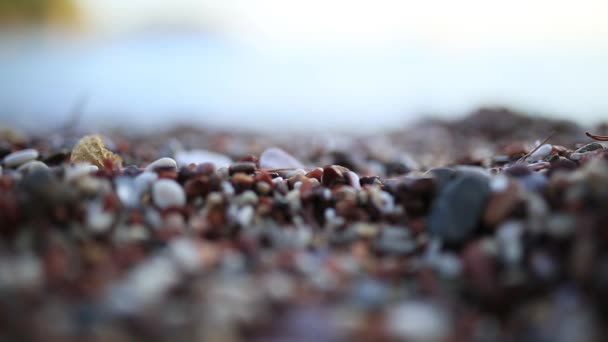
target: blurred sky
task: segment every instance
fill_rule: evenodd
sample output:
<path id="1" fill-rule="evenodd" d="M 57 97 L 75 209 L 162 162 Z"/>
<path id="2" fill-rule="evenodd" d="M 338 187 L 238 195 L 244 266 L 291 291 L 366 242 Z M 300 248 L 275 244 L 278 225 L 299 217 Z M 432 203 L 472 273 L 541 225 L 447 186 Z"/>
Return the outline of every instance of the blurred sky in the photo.
<path id="1" fill-rule="evenodd" d="M 310 0 L 303 2 L 279 0 L 103 0 L 78 0 L 79 19 L 77 24 L 11 30 L 0 37 L 0 120 L 29 126 L 64 120 L 72 105 L 85 93 L 89 98 L 84 115 L 87 123 L 110 125 L 120 122 L 147 125 L 177 121 L 260 129 L 318 129 L 363 130 L 387 128 L 424 115 L 457 116 L 483 105 L 503 105 L 535 113 L 591 122 L 603 120 L 608 112 L 608 101 L 604 84 L 608 78 L 608 0 L 419 1 L 378 1 Z"/>

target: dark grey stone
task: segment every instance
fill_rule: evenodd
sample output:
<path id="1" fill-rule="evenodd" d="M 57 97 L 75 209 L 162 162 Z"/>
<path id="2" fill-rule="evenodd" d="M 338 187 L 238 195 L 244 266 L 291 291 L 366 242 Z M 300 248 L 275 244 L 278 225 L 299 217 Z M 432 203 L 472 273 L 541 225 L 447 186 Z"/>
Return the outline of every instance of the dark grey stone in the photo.
<path id="1" fill-rule="evenodd" d="M 428 218 L 428 224 L 429 232 L 440 237 L 447 243 L 461 243 L 471 235 L 479 224 L 480 219 L 486 204 L 490 191 L 488 180 L 484 177 L 471 174 L 465 174 L 459 176 L 450 182 L 440 191 L 433 203 Z"/>

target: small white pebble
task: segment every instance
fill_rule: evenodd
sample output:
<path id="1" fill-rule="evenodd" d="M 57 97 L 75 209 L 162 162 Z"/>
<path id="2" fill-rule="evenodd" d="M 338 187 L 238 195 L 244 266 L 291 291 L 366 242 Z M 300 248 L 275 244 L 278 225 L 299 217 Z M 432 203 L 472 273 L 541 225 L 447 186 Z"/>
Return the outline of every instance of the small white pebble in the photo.
<path id="1" fill-rule="evenodd" d="M 153 184 L 152 191 L 152 195 L 154 202 L 158 207 L 162 209 L 170 207 L 180 207 L 186 204 L 186 197 L 184 192 L 181 186 L 176 182 L 172 180 L 168 179 L 160 179 Z"/>
<path id="2" fill-rule="evenodd" d="M 389 310 L 388 319 L 388 328 L 390 332 L 400 339 L 411 341 L 442 341 L 447 337 L 450 329 L 449 317 L 439 308 L 431 304 L 420 301 L 409 301 Z"/>
<path id="3" fill-rule="evenodd" d="M 250 225 L 253 219 L 255 213 L 253 207 L 249 205 L 247 205 L 238 210 L 236 217 L 237 221 L 242 227 L 246 227 Z"/>
<path id="4" fill-rule="evenodd" d="M 540 147 L 533 153 L 529 156 L 528 156 L 526 160 L 531 161 L 537 161 L 542 159 L 548 156 L 552 151 L 552 145 L 550 144 L 545 144 Z"/>
<path id="5" fill-rule="evenodd" d="M 177 170 L 177 162 L 173 159 L 168 157 L 165 157 L 158 159 L 148 165 L 145 169 L 145 171 L 153 171 L 159 168 L 173 168 Z"/>
<path id="6" fill-rule="evenodd" d="M 34 160 L 33 160 L 20 165 L 17 169 L 17 171 L 24 172 L 31 172 L 37 170 L 44 169 L 48 169 L 48 166 L 44 163 L 40 161 Z"/>
<path id="7" fill-rule="evenodd" d="M 185 238 L 178 238 L 174 239 L 170 242 L 168 247 L 170 255 L 180 268 L 187 272 L 193 272 L 197 270 L 201 265 L 201 260 L 199 256 L 198 248 L 193 241 L 184 237 Z"/>
<path id="8" fill-rule="evenodd" d="M 506 190 L 509 184 L 509 179 L 505 176 L 501 174 L 494 177 L 492 179 L 490 183 L 491 190 L 494 192 L 501 192 Z"/>
<path id="9" fill-rule="evenodd" d="M 158 179 L 158 175 L 156 173 L 152 172 L 143 172 L 135 177 L 134 182 L 135 190 L 137 191 L 138 195 L 139 196 L 149 189 L 152 183 Z"/>
<path id="10" fill-rule="evenodd" d="M 358 190 L 361 189 L 360 182 L 358 175 L 354 172 L 350 171 L 347 171 L 345 174 L 346 178 L 348 179 L 349 183 L 353 188 Z"/>
<path id="11" fill-rule="evenodd" d="M 92 165 L 85 163 L 78 163 L 73 165 L 66 168 L 65 171 L 64 177 L 67 182 L 73 181 L 85 176 L 89 175 L 90 173 L 98 171 L 98 166 Z"/>
<path id="12" fill-rule="evenodd" d="M 38 151 L 34 149 L 25 149 L 11 153 L 4 157 L 3 162 L 6 167 L 16 167 L 25 163 L 29 161 L 37 159 L 39 155 Z"/>

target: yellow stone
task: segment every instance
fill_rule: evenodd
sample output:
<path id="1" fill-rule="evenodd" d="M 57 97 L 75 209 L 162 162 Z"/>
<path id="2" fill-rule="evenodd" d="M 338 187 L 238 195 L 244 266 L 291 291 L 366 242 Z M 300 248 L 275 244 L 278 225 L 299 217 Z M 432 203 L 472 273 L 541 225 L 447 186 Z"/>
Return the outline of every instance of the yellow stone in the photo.
<path id="1" fill-rule="evenodd" d="M 114 165 L 120 165 L 122 161 L 121 157 L 106 148 L 103 139 L 100 135 L 87 135 L 82 137 L 73 149 L 71 155 L 71 162 L 86 162 L 99 167 L 100 168 L 104 168 L 104 160 L 109 159 L 113 161 Z"/>

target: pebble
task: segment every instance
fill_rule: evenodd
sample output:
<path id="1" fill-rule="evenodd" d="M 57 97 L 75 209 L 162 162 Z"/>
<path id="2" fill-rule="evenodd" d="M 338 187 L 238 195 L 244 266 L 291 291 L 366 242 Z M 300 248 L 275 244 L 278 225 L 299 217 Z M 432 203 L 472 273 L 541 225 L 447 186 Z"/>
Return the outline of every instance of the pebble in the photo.
<path id="1" fill-rule="evenodd" d="M 76 180 L 84 176 L 87 176 L 94 172 L 96 172 L 100 169 L 95 165 L 91 165 L 87 163 L 77 163 L 65 169 L 64 179 L 69 182 Z"/>
<path id="2" fill-rule="evenodd" d="M 11 168 L 17 167 L 29 161 L 37 159 L 40 153 L 35 149 L 25 149 L 11 153 L 4 157 L 3 162 L 4 166 Z"/>
<path id="3" fill-rule="evenodd" d="M 232 174 L 238 173 L 253 174 L 255 171 L 256 167 L 255 163 L 251 162 L 239 162 L 231 165 L 230 166 L 228 170 L 229 170 L 229 175 L 234 175 Z"/>
<path id="4" fill-rule="evenodd" d="M 154 202 L 159 208 L 163 209 L 171 207 L 180 207 L 185 205 L 186 201 L 186 197 L 184 192 L 181 186 L 176 182 L 172 180 L 168 179 L 160 179 L 155 182 L 152 187 L 152 197 Z"/>
<path id="5" fill-rule="evenodd" d="M 500 255 L 503 262 L 509 265 L 518 264 L 522 260 L 524 253 L 521 237 L 523 233 L 524 229 L 523 225 L 517 221 L 508 221 L 503 223 L 497 228 L 496 237 Z"/>
<path id="6" fill-rule="evenodd" d="M 177 162 L 173 159 L 168 157 L 165 157 L 158 159 L 148 165 L 145 169 L 145 171 L 153 171 L 160 168 L 172 168 L 176 170 L 178 169 L 177 164 Z"/>
<path id="7" fill-rule="evenodd" d="M 349 185 L 353 187 L 353 188 L 357 190 L 361 189 L 360 179 L 359 178 L 357 174 L 351 171 L 347 171 L 344 175 L 347 180 Z"/>
<path id="8" fill-rule="evenodd" d="M 87 227 L 92 233 L 97 234 L 101 234 L 106 232 L 109 230 L 115 219 L 115 216 L 112 212 L 104 211 L 100 203 L 94 203 L 88 206 Z"/>
<path id="9" fill-rule="evenodd" d="M 428 228 L 430 232 L 442 238 L 445 242 L 452 243 L 460 243 L 465 241 L 474 231 L 478 226 L 490 192 L 490 187 L 487 180 L 482 177 L 471 175 L 464 175 L 458 177 L 447 184 L 434 201 L 428 219 Z"/>
<path id="10" fill-rule="evenodd" d="M 139 204 L 140 196 L 142 192 L 138 189 L 138 187 L 134 178 L 126 176 L 120 176 L 116 177 L 114 181 L 117 195 L 123 204 L 127 207 L 137 207 Z"/>
<path id="11" fill-rule="evenodd" d="M 25 172 L 30 172 L 35 170 L 44 169 L 48 169 L 48 166 L 44 163 L 40 161 L 34 160 L 24 163 L 16 169 L 18 170 L 16 171 Z"/>
<path id="12" fill-rule="evenodd" d="M 569 158 L 572 160 L 578 161 L 580 160 L 587 155 L 591 154 L 595 151 L 602 150 L 604 149 L 604 146 L 598 143 L 594 142 L 583 146 L 579 148 L 569 155 Z"/>
<path id="13" fill-rule="evenodd" d="M 265 150 L 260 156 L 259 160 L 260 168 L 266 168 L 270 169 L 279 168 L 302 168 L 304 167 L 302 163 L 294 157 L 285 151 L 277 147 L 272 147 Z"/>
<path id="14" fill-rule="evenodd" d="M 532 162 L 544 159 L 546 157 L 552 152 L 553 148 L 554 147 L 550 144 L 544 144 L 536 150 L 536 151 L 526 158 L 527 161 L 531 161 Z"/>
<path id="15" fill-rule="evenodd" d="M 520 193 L 520 187 L 516 181 L 512 180 L 508 180 L 504 188 L 499 191 L 493 192 L 490 197 L 483 217 L 483 221 L 485 225 L 492 227 L 503 221 L 514 211 L 518 204 L 523 203 L 523 199 Z M 494 186 L 495 182 L 492 183 Z"/>
<path id="16" fill-rule="evenodd" d="M 443 341 L 447 338 L 450 331 L 450 324 L 447 315 L 439 308 L 429 303 L 421 301 L 408 301 L 397 306 L 389 311 L 387 320 L 388 330 L 400 340 L 422 342 Z"/>
<path id="17" fill-rule="evenodd" d="M 180 151 L 175 154 L 175 159 L 178 166 L 187 166 L 190 164 L 195 164 L 210 163 L 214 164 L 218 168 L 231 166 L 232 160 L 225 155 L 205 150 L 190 150 L 188 151 Z"/>

